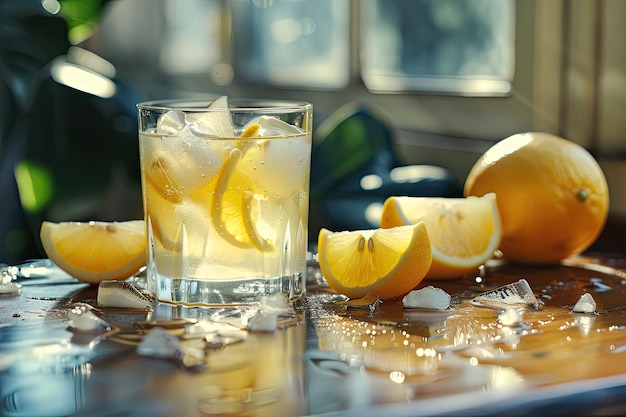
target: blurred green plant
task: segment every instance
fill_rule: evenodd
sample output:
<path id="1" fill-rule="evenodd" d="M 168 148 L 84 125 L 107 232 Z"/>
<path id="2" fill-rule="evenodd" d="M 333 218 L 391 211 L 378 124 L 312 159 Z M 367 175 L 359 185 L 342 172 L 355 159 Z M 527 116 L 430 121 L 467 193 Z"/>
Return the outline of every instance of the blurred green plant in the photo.
<path id="1" fill-rule="evenodd" d="M 103 7 L 107 0 L 58 0 L 60 6 L 60 10 L 59 14 L 67 21 L 68 27 L 68 37 L 70 42 L 75 45 L 90 37 L 94 31 L 100 19 Z"/>
<path id="2" fill-rule="evenodd" d="M 54 185 L 51 172 L 47 168 L 36 163 L 22 161 L 17 164 L 15 171 L 15 176 L 18 187 L 21 204 L 25 211 L 29 213 L 40 213 L 47 207 L 54 194 Z"/>

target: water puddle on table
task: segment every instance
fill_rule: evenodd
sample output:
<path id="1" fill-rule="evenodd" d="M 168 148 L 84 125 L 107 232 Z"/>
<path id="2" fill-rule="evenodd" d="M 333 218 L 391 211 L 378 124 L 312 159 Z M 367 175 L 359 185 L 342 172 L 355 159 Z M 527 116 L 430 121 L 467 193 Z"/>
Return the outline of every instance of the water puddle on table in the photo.
<path id="1" fill-rule="evenodd" d="M 423 283 L 441 288 L 451 294 L 452 306 L 447 310 L 406 309 L 399 300 L 382 302 L 374 311 L 352 309 L 338 310 L 333 295 L 323 292 L 310 294 L 307 300 L 321 350 L 337 355 L 332 359 L 348 365 L 341 373 L 343 380 L 350 371 L 378 376 L 372 396 L 397 401 L 400 396 L 410 400 L 470 392 L 509 389 L 518 390 L 623 374 L 626 370 L 626 286 L 621 271 L 606 267 L 591 268 L 571 266 L 526 267 L 494 263 L 480 276 L 468 276 L 463 279 Z M 590 303 L 582 304 L 584 313 L 573 310 L 581 298 L 593 301 L 594 310 L 588 311 Z M 340 369 L 336 363 L 331 366 L 327 357 L 323 362 L 326 368 Z M 531 290 L 530 296 L 524 295 L 525 290 Z"/>

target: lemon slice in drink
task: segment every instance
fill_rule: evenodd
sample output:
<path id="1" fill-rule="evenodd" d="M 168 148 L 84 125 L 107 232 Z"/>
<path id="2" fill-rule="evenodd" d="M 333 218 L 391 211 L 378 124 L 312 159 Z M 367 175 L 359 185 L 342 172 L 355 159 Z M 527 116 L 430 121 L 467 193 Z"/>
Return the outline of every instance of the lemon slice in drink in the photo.
<path id="1" fill-rule="evenodd" d="M 256 228 L 256 214 L 260 199 L 267 198 L 256 192 L 255 188 L 259 188 L 248 177 L 237 170 L 237 164 L 247 150 L 248 146 L 244 140 L 237 140 L 235 146 L 219 172 L 215 189 L 214 203 L 211 208 L 211 218 L 218 233 L 231 245 L 242 248 L 255 248 L 260 251 L 269 251 L 273 249 L 273 243 L 261 235 Z M 239 137 L 248 138 L 256 136 L 261 126 L 257 124 L 250 124 Z"/>
<path id="2" fill-rule="evenodd" d="M 43 247 L 47 255 L 58 267 L 79 280 L 93 284 L 96 284 L 103 280 L 122 280 L 130 277 L 146 264 L 146 240 L 145 223 L 142 219 L 122 222 L 63 222 L 59 223 L 43 222 L 40 231 L 40 236 Z"/>
<path id="3" fill-rule="evenodd" d="M 318 258 L 321 271 L 327 282 L 332 289 L 351 298 L 360 298 L 371 292 L 383 299 L 389 299 L 405 295 L 413 289 L 423 280 L 431 265 L 431 244 L 424 221 L 415 224 L 387 229 L 381 229 L 335 232 L 324 229 L 320 231 L 318 239 Z"/>
<path id="4" fill-rule="evenodd" d="M 454 278 L 473 271 L 492 257 L 500 243 L 501 237 L 500 219 L 495 194 L 491 193 L 481 197 L 454 198 L 432 197 L 390 197 L 385 201 L 380 224 L 382 228 L 387 228 L 416 223 L 421 221 L 425 222 L 432 245 L 432 265 L 425 279 L 439 279 Z"/>
<path id="5" fill-rule="evenodd" d="M 258 204 L 258 196 L 253 192 L 254 185 L 246 176 L 234 171 L 234 163 L 228 163 L 218 178 L 218 184 L 215 190 L 215 200 L 211 212 L 211 218 L 218 233 L 231 245 L 242 248 L 255 248 L 261 251 L 270 251 L 273 247 L 272 242 L 262 237 L 255 227 L 256 220 L 253 214 Z"/>

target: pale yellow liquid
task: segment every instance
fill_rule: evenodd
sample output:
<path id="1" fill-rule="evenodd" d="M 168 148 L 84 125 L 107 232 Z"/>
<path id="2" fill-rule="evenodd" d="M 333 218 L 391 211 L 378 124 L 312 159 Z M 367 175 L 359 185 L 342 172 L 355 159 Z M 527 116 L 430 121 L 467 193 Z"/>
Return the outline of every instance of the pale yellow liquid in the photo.
<path id="1" fill-rule="evenodd" d="M 204 138 L 191 135 L 187 132 L 179 137 L 142 133 L 139 138 L 145 215 L 149 239 L 149 280 L 159 299 L 188 304 L 215 304 L 239 302 L 253 302 L 263 296 L 283 292 L 296 299 L 304 292 L 304 275 L 306 267 L 309 174 L 311 135 L 265 138 Z"/>

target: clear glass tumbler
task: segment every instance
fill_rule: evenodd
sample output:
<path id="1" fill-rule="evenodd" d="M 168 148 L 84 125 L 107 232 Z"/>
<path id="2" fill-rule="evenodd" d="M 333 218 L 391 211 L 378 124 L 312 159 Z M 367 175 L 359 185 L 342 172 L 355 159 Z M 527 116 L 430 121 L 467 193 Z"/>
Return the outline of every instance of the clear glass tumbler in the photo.
<path id="1" fill-rule="evenodd" d="M 139 131 L 143 200 L 148 239 L 148 287 L 160 301 L 189 305 L 228 305 L 257 303 L 264 297 L 282 293 L 292 300 L 302 297 L 305 290 L 306 257 L 308 226 L 309 184 L 312 130 L 312 105 L 304 102 L 282 102 L 247 100 L 231 100 L 221 97 L 213 101 L 157 101 L 138 104 Z"/>

